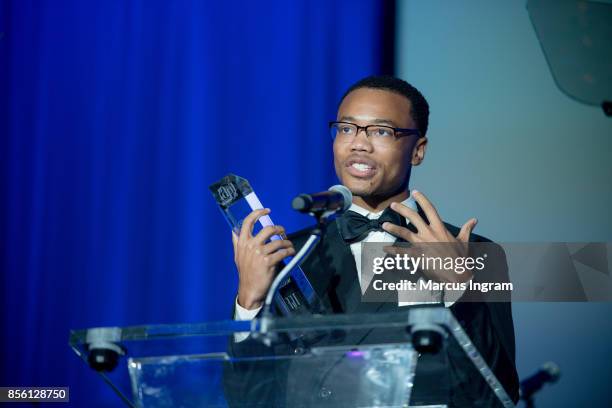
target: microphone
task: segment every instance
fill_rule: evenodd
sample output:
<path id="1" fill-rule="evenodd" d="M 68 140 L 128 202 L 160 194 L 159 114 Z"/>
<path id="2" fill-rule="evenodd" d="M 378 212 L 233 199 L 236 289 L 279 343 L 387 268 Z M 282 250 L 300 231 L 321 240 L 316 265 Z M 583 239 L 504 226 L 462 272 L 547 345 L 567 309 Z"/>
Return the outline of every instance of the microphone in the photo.
<path id="1" fill-rule="evenodd" d="M 553 362 L 545 362 L 536 373 L 520 382 L 521 394 L 521 399 L 526 400 L 530 400 L 534 394 L 538 392 L 546 383 L 554 383 L 558 381 L 561 373 L 559 366 Z"/>
<path id="2" fill-rule="evenodd" d="M 290 271 L 309 255 L 321 238 L 322 232 L 329 217 L 335 213 L 346 211 L 351 206 L 352 200 L 352 194 L 348 188 L 342 185 L 334 185 L 327 191 L 311 194 L 301 194 L 292 200 L 292 208 L 301 212 L 308 213 L 317 219 L 317 226 L 313 228 L 307 241 L 285 267 L 276 276 L 268 290 L 264 305 L 264 319 L 262 323 L 261 332 L 265 333 L 267 329 L 268 320 L 265 319 L 271 315 L 270 309 L 273 298 L 281 284 Z"/>
<path id="3" fill-rule="evenodd" d="M 352 200 L 352 194 L 348 188 L 342 185 L 336 185 L 331 187 L 328 191 L 320 192 L 312 194 L 301 194 L 292 200 L 292 209 L 305 213 L 334 212 L 345 212 L 351 206 Z"/>

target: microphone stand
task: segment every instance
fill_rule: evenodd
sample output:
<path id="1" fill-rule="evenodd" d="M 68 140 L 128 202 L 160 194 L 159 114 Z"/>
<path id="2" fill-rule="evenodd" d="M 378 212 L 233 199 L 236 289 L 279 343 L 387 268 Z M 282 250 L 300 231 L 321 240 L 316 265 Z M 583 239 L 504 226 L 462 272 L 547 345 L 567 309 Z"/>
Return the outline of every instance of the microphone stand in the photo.
<path id="1" fill-rule="evenodd" d="M 521 381 L 520 386 L 520 398 L 524 403 L 526 408 L 535 408 L 535 404 L 534 395 L 541 390 L 544 385 L 548 383 L 551 384 L 557 382 L 561 374 L 560 368 L 553 362 L 545 362 L 535 374 Z"/>
<path id="2" fill-rule="evenodd" d="M 278 274 L 273 281 L 268 291 L 265 301 L 259 329 L 258 337 L 261 336 L 262 340 L 269 346 L 271 342 L 269 331 L 272 324 L 273 318 L 271 307 L 274 297 L 280 285 L 294 268 L 310 254 L 320 240 L 330 218 L 337 211 L 321 211 L 308 213 L 315 218 L 317 223 L 306 242 L 298 252 L 292 259 Z"/>

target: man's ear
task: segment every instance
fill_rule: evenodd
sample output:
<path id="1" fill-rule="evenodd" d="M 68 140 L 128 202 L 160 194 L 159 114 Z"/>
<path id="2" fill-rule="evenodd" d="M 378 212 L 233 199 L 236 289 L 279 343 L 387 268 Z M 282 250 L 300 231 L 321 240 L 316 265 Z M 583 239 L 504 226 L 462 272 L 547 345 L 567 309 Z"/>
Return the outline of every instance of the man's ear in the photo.
<path id="1" fill-rule="evenodd" d="M 424 160 L 426 149 L 428 139 L 424 136 L 417 140 L 412 152 L 412 157 L 411 162 L 412 166 L 418 166 Z"/>

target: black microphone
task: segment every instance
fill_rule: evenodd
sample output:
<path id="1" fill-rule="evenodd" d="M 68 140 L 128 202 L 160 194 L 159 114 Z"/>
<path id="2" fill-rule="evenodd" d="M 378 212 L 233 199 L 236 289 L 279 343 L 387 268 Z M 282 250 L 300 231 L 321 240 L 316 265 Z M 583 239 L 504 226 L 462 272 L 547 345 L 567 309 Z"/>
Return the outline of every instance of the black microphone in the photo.
<path id="1" fill-rule="evenodd" d="M 348 188 L 342 185 L 336 185 L 331 187 L 328 191 L 320 192 L 312 194 L 301 194 L 292 200 L 292 208 L 298 211 L 305 213 L 336 212 L 345 212 L 351 206 L 352 200 L 352 194 Z"/>
<path id="2" fill-rule="evenodd" d="M 558 365 L 553 362 L 548 362 L 543 364 L 537 372 L 520 383 L 521 393 L 521 399 L 528 400 L 547 383 L 553 383 L 558 381 L 561 373 Z"/>

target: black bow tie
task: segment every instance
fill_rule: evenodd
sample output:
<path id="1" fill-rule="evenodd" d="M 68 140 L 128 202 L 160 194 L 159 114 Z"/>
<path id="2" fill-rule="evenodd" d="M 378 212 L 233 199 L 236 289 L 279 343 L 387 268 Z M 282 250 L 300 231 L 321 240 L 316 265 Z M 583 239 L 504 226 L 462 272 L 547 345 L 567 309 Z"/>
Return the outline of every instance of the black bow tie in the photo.
<path id="1" fill-rule="evenodd" d="M 361 241 L 368 235 L 370 231 L 383 231 L 382 226 L 383 223 L 388 222 L 405 227 L 406 227 L 405 219 L 399 214 L 388 207 L 378 219 L 370 219 L 353 211 L 348 211 L 337 219 L 340 233 L 343 239 L 350 244 Z"/>

